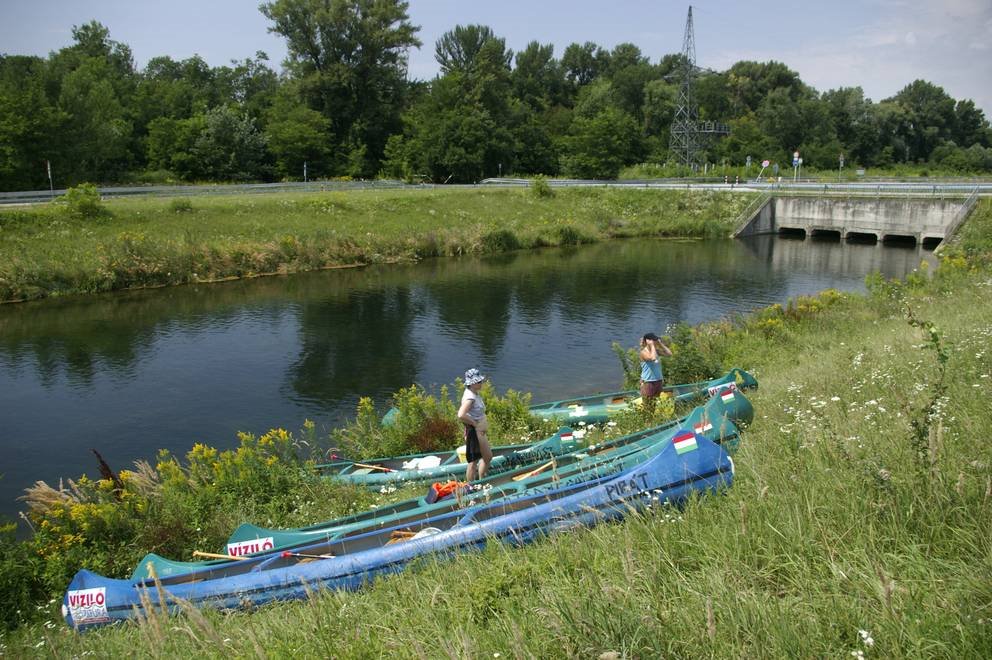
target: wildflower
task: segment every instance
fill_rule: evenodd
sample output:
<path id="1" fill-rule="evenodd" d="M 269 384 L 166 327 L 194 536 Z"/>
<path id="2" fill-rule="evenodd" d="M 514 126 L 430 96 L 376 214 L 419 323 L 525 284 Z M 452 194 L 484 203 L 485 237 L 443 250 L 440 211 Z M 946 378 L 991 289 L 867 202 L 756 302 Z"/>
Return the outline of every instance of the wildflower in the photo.
<path id="1" fill-rule="evenodd" d="M 863 660 L 864 658 L 864 653 L 859 648 L 858 650 L 854 650 L 850 652 L 850 655 L 858 659 L 859 660 Z"/>
<path id="2" fill-rule="evenodd" d="M 836 396 L 832 396 L 834 397 L 831 397 L 831 401 L 835 402 L 840 401 L 840 397 Z"/>
<path id="3" fill-rule="evenodd" d="M 863 629 L 858 631 L 861 638 L 865 646 L 869 647 L 873 646 L 874 642 L 873 638 L 871 636 L 869 631 Z"/>

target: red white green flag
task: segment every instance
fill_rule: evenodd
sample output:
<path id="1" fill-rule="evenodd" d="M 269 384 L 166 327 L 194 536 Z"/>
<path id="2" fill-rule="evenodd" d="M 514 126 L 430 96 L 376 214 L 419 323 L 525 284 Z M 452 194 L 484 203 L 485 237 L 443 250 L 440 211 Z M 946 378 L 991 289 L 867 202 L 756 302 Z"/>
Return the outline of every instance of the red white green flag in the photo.
<path id="1" fill-rule="evenodd" d="M 712 424 L 708 420 L 704 418 L 701 422 L 694 424 L 693 429 L 695 432 L 702 435 L 713 428 Z"/>
<path id="2" fill-rule="evenodd" d="M 696 450 L 698 447 L 695 436 L 692 432 L 686 431 L 681 431 L 673 439 L 673 445 L 679 455 L 691 451 Z"/>
<path id="3" fill-rule="evenodd" d="M 728 403 L 734 399 L 734 393 L 730 388 L 723 390 L 720 394 L 721 398 L 724 403 Z"/>

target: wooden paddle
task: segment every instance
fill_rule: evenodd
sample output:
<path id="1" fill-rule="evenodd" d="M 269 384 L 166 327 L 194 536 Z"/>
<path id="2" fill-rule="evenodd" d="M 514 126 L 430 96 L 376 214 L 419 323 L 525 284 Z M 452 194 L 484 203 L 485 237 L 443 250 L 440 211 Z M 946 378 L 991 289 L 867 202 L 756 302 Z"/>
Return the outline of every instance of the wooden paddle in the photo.
<path id="1" fill-rule="evenodd" d="M 379 470 L 387 472 L 391 472 L 395 470 L 382 466 L 361 463 L 357 462 L 353 462 L 352 464 L 357 467 L 366 468 L 374 470 Z"/>
<path id="2" fill-rule="evenodd" d="M 521 474 L 513 477 L 513 481 L 519 481 L 536 475 L 550 467 L 552 467 L 556 464 L 554 460 L 553 460 L 537 468 L 526 473 Z"/>
<path id="3" fill-rule="evenodd" d="M 227 554 L 223 554 L 200 551 L 193 551 L 192 553 L 194 557 L 199 557 L 217 559 L 240 560 L 244 560 L 248 558 L 245 556 L 239 556 Z"/>
<path id="4" fill-rule="evenodd" d="M 393 530 L 390 534 L 390 539 L 387 541 L 386 545 L 392 544 L 411 539 L 415 536 L 416 532 L 404 530 Z"/>

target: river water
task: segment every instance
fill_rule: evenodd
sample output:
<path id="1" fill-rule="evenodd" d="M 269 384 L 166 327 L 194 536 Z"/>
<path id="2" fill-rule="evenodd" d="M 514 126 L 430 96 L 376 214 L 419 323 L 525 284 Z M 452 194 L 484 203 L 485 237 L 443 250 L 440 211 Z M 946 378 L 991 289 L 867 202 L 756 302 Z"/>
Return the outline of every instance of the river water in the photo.
<path id="1" fill-rule="evenodd" d="M 933 255 L 920 249 L 755 237 L 744 241 L 617 241 L 576 248 L 529 251 L 489 258 L 438 259 L 415 264 L 337 270 L 280 277 L 0 306 L 0 516 L 13 517 L 23 506 L 15 498 L 37 479 L 56 486 L 60 478 L 99 474 L 91 448 L 97 449 L 114 469 L 129 468 L 136 459 L 153 460 L 160 447 L 182 456 L 196 441 L 227 449 L 237 445 L 236 431 L 261 433 L 276 426 L 296 431 L 310 418 L 322 433 L 353 415 L 359 396 L 371 396 L 384 407 L 391 392 L 415 382 L 428 387 L 451 382 L 469 367 L 478 365 L 500 391 L 509 388 L 533 392 L 535 402 L 619 388 L 623 376 L 610 342 L 633 346 L 640 335 L 682 321 L 695 324 L 827 289 L 863 290 L 865 275 L 874 271 L 900 278 Z"/>

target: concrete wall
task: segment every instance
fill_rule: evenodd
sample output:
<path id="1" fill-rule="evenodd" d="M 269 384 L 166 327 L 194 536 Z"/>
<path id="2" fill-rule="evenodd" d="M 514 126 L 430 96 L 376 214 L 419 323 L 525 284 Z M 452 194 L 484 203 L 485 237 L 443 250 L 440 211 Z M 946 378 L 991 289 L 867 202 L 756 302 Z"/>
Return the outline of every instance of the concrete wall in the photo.
<path id="1" fill-rule="evenodd" d="M 774 198 L 769 198 L 755 213 L 745 224 L 744 226 L 734 233 L 734 237 L 739 237 L 752 235 L 777 233 L 777 229 L 775 221 L 775 207 Z"/>
<path id="2" fill-rule="evenodd" d="M 945 239 L 949 228 L 962 205 L 962 200 L 914 199 L 850 199 L 803 197 L 775 197 L 760 209 L 746 226 L 735 235 L 742 236 L 754 234 L 777 233 L 783 230 L 802 229 L 809 235 L 815 231 L 838 232 L 842 240 L 851 232 L 876 236 L 879 241 L 891 236 L 912 237 L 919 243 L 926 239 Z"/>

